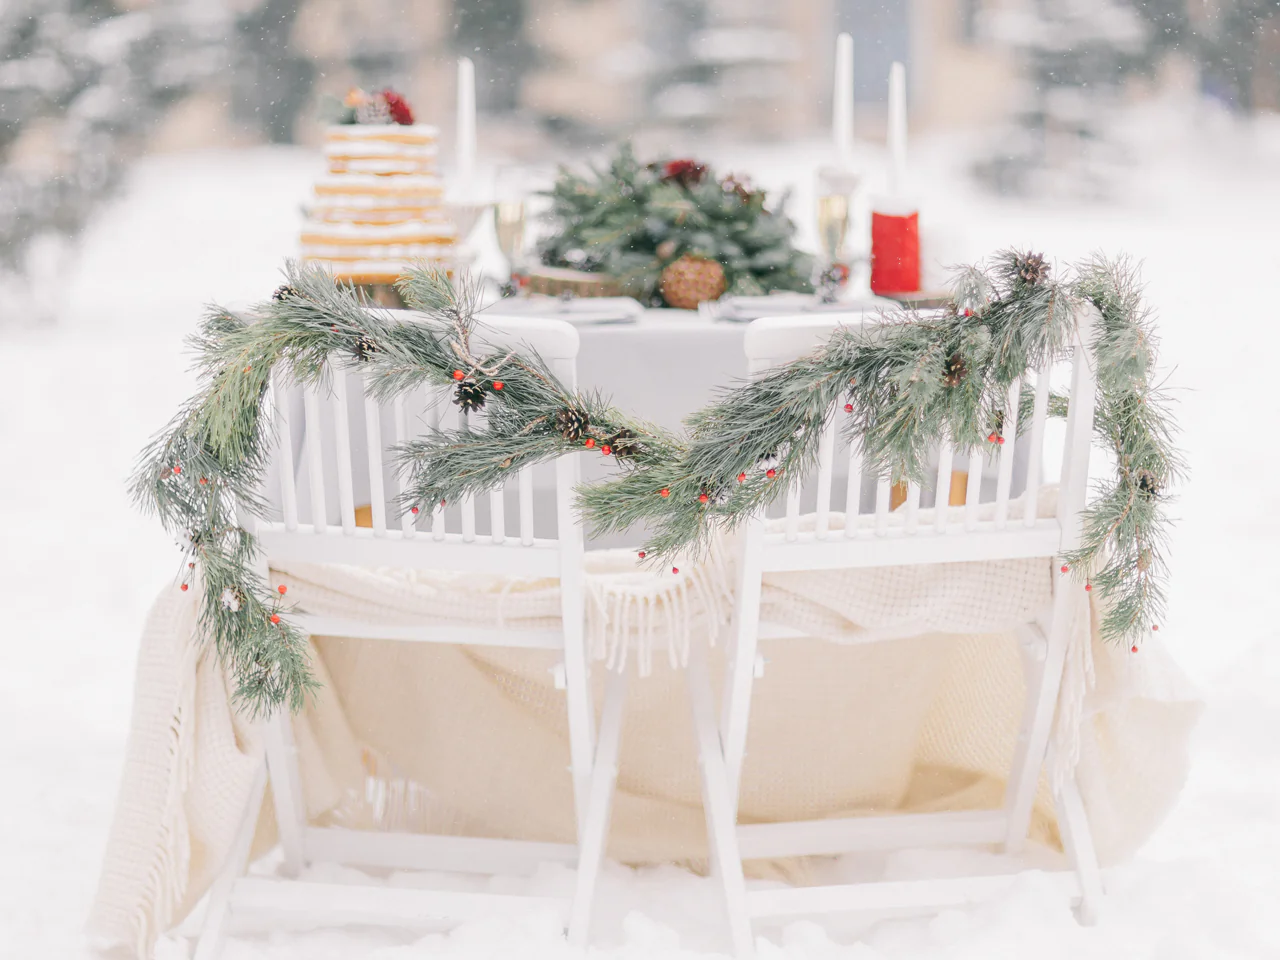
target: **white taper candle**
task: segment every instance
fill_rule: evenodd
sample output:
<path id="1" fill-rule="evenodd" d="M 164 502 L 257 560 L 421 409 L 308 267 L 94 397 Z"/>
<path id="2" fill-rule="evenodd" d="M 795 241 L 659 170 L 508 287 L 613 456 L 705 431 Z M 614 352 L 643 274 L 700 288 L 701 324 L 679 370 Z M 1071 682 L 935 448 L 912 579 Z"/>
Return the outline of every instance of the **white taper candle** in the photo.
<path id="1" fill-rule="evenodd" d="M 891 67 L 889 79 L 888 120 L 887 138 L 890 156 L 889 185 L 889 194 L 896 197 L 901 194 L 905 187 L 906 145 L 907 137 L 907 109 L 905 67 L 901 62 L 894 62 Z"/>
<path id="2" fill-rule="evenodd" d="M 853 39 L 850 33 L 840 33 L 837 38 L 833 94 L 833 136 L 838 165 L 844 169 L 851 164 L 853 151 L 854 90 L 853 61 Z"/>
<path id="3" fill-rule="evenodd" d="M 458 187 L 460 196 L 466 199 L 472 199 L 476 153 L 476 116 L 474 64 L 469 58 L 463 57 L 458 60 L 456 134 L 456 152 Z"/>

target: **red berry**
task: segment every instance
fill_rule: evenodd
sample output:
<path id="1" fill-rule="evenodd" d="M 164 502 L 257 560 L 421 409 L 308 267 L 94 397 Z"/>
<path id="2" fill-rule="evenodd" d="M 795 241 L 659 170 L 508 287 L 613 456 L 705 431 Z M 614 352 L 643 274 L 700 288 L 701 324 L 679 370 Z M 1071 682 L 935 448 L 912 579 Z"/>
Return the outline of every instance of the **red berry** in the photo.
<path id="1" fill-rule="evenodd" d="M 612 448 L 610 445 L 606 444 L 601 446 L 601 452 L 603 456 L 609 456 L 612 452 Z"/>
<path id="2" fill-rule="evenodd" d="M 459 381 L 464 379 L 465 375 L 463 371 L 457 368 L 452 375 L 454 379 Z"/>
<path id="3" fill-rule="evenodd" d="M 1069 567 L 1067 564 L 1063 564 L 1060 569 L 1063 574 L 1069 573 Z"/>
<path id="4" fill-rule="evenodd" d="M 646 556 L 646 551 L 642 550 L 638 552 L 638 557 L 643 560 Z"/>
<path id="5" fill-rule="evenodd" d="M 278 586 L 278 592 L 282 595 L 287 594 L 287 586 L 283 584 Z"/>
<path id="6" fill-rule="evenodd" d="M 588 437 L 584 442 L 584 446 L 589 449 L 594 447 L 596 443 L 595 439 Z"/>
<path id="7" fill-rule="evenodd" d="M 973 316 L 973 311 L 967 307 L 964 311 L 964 316 L 969 317 Z"/>
<path id="8" fill-rule="evenodd" d="M 747 476 L 745 472 L 738 473 L 737 480 L 740 484 L 741 483 L 745 482 L 746 476 Z"/>
<path id="9" fill-rule="evenodd" d="M 188 565 L 189 569 L 194 569 L 195 563 L 193 562 L 189 562 Z"/>
<path id="10" fill-rule="evenodd" d="M 1131 648 L 1131 652 L 1133 653 L 1137 653 L 1139 649 L 1137 645 L 1133 645 Z"/>
<path id="11" fill-rule="evenodd" d="M 704 493 L 699 495 L 699 502 L 706 504 L 709 500 L 709 496 Z"/>
<path id="12" fill-rule="evenodd" d="M 440 506 L 442 507 L 446 506 L 447 501 L 446 500 L 442 498 L 440 501 Z"/>
<path id="13" fill-rule="evenodd" d="M 661 497 L 666 498 L 670 496 L 669 488 L 663 487 L 659 492 Z"/>
<path id="14" fill-rule="evenodd" d="M 499 380 L 494 380 L 492 386 L 495 391 L 501 391 L 505 386 L 504 382 Z"/>
<path id="15" fill-rule="evenodd" d="M 1084 587 L 1085 591 L 1087 592 L 1091 592 L 1092 588 L 1092 587 L 1091 583 L 1086 583 Z"/>
<path id="16" fill-rule="evenodd" d="M 1006 439 L 1002 436 L 998 436 L 996 440 L 998 445 L 1004 445 Z"/>
<path id="17" fill-rule="evenodd" d="M 208 478 L 206 477 L 201 477 L 198 482 L 202 485 L 206 485 L 208 482 Z"/>
<path id="18" fill-rule="evenodd" d="M 186 592 L 188 589 L 188 584 L 186 583 L 182 583 L 180 587 L 181 591 Z"/>
<path id="19" fill-rule="evenodd" d="M 678 566 L 677 568 L 673 566 L 672 569 L 672 573 L 674 574 L 678 574 L 679 572 Z"/>
<path id="20" fill-rule="evenodd" d="M 270 622 L 274 624 L 278 624 L 280 622 L 280 618 L 278 614 L 272 614 L 270 618 Z"/>
<path id="21" fill-rule="evenodd" d="M 1158 632 L 1160 626 L 1152 624 L 1152 628 L 1151 628 L 1153 632 Z"/>
<path id="22" fill-rule="evenodd" d="M 334 332 L 339 332 L 339 328 L 336 324 L 331 326 L 331 330 Z"/>
<path id="23" fill-rule="evenodd" d="M 771 468 L 766 471 L 766 478 L 772 479 L 776 477 L 776 470 Z"/>
<path id="24" fill-rule="evenodd" d="M 996 442 L 997 435 L 994 431 L 987 436 L 987 441 L 992 443 Z"/>
<path id="25" fill-rule="evenodd" d="M 419 514 L 419 509 L 416 505 L 411 508 L 411 513 L 415 515 Z"/>
<path id="26" fill-rule="evenodd" d="M 176 475 L 177 474 L 181 474 L 182 471 L 180 465 L 176 465 L 172 468 L 172 472 Z"/>
<path id="27" fill-rule="evenodd" d="M 846 413 L 852 413 L 854 409 L 852 403 L 847 403 L 843 406 Z"/>

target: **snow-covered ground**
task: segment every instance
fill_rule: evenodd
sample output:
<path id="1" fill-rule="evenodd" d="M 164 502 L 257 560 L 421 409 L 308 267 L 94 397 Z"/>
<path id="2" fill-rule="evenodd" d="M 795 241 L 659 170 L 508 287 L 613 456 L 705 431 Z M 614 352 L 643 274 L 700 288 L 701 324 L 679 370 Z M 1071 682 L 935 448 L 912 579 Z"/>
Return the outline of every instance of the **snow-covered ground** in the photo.
<path id="1" fill-rule="evenodd" d="M 1108 902 L 1100 925 L 1081 929 L 1030 872 L 1005 903 L 865 929 L 800 923 L 767 932 L 773 953 L 801 959 L 1080 957 L 1170 960 L 1280 956 L 1280 929 L 1270 912 L 1280 891 L 1280 699 L 1280 637 L 1271 602 L 1279 569 L 1280 515 L 1263 494 L 1280 469 L 1275 433 L 1280 411 L 1272 378 L 1280 341 L 1272 280 L 1280 267 L 1274 224 L 1280 212 L 1280 138 L 1275 130 L 1173 105 L 1136 114 L 1126 128 L 1134 143 L 1134 166 L 1120 200 L 1104 205 L 996 201 L 976 193 L 958 172 L 963 144 L 922 141 L 913 155 L 927 236 L 936 256 L 955 263 L 1010 244 L 1031 245 L 1064 262 L 1097 250 L 1139 257 L 1164 334 L 1163 357 L 1181 399 L 1180 418 L 1193 476 L 1178 502 L 1171 612 L 1161 636 L 1206 694 L 1209 707 L 1196 738 L 1194 769 L 1179 807 L 1137 857 L 1107 872 Z M 53 279 L 61 322 L 45 329 L 0 323 L 0 620 L 0 956 L 53 960 L 84 955 L 80 929 L 92 897 L 118 782 L 129 715 L 135 645 L 148 602 L 176 571 L 177 552 L 159 527 L 130 508 L 123 485 L 134 455 L 191 389 L 181 344 L 205 302 L 257 300 L 274 287 L 281 259 L 293 251 L 299 213 L 318 165 L 315 156 L 291 148 L 153 158 L 137 165 L 127 195 L 103 210 L 79 245 L 72 269 Z M 708 882 L 671 868 L 638 872 L 614 868 L 606 879 L 596 954 L 621 958 L 698 956 L 719 948 L 718 901 Z M 485 923 L 430 937 L 362 930 L 257 934 L 232 940 L 226 960 L 523 956 L 570 956 L 549 926 Z M 753 172 L 766 186 L 797 185 L 796 212 L 804 212 L 818 151 L 724 148 L 713 154 L 724 165 Z M 161 959 L 186 956 L 185 939 L 162 941 Z"/>

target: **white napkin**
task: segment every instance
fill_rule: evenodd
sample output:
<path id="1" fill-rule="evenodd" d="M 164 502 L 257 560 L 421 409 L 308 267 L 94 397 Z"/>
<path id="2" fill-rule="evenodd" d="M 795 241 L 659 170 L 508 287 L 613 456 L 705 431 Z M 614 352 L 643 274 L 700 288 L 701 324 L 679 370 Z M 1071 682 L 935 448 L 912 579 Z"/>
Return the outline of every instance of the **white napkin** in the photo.
<path id="1" fill-rule="evenodd" d="M 635 323 L 644 311 L 643 306 L 631 297 L 583 297 L 564 300 L 556 297 L 538 296 L 505 298 L 492 304 L 487 308 L 496 314 L 520 316 L 540 316 L 556 318 L 577 325 L 616 323 Z"/>

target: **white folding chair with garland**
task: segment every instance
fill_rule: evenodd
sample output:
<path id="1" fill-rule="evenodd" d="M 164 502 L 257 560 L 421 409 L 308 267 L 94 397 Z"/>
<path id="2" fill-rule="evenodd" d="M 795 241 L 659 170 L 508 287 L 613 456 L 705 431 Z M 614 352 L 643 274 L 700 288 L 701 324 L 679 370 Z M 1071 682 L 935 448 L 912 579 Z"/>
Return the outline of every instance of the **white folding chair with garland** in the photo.
<path id="1" fill-rule="evenodd" d="M 597 733 L 587 650 L 582 532 L 571 506 L 584 446 L 627 449 L 629 431 L 590 425 L 607 419 L 574 392 L 578 334 L 558 320 L 490 317 L 476 324 L 474 288 L 457 293 L 442 272 L 418 271 L 402 288 L 407 300 L 427 313 L 372 309 L 318 270 L 289 268 L 289 283 L 247 317 L 214 313 L 200 334 L 206 388 L 147 452 L 134 484 L 137 496 L 188 542 L 192 584 L 202 591 L 201 620 L 236 688 L 241 708 L 263 716 L 267 762 L 253 789 L 242 826 L 209 897 L 197 958 L 213 960 L 221 948 L 230 912 L 299 914 L 322 923 L 381 923 L 412 928 L 547 908 L 561 914 L 572 942 L 585 943 L 609 823 L 626 677 L 615 671 L 607 683 Z M 315 686 L 308 663 L 307 636 L 541 649 L 561 655 L 558 682 L 566 696 L 577 844 L 364 830 L 310 824 L 289 713 L 300 709 Z M 372 616 L 315 613 L 297 605 L 276 571 L 300 564 L 444 571 L 559 580 L 560 624 L 541 631 L 433 620 L 389 623 Z M 515 875 L 531 873 L 545 861 L 578 867 L 572 899 L 301 880 L 303 867 L 326 862 L 378 869 Z M 244 876 L 268 779 L 283 856 L 282 877 Z M 517 447 L 495 456 L 490 445 L 469 466 L 438 452 L 505 430 Z M 533 466 L 543 461 L 554 463 L 554 519 L 540 509 L 535 530 Z M 535 399 L 551 412 L 528 430 L 503 409 L 504 398 Z M 506 523 L 506 489 L 515 493 L 516 524 Z M 368 497 L 368 522 L 358 523 L 357 504 Z M 416 465 L 416 472 L 393 469 L 396 456 Z M 269 474 L 280 487 L 262 489 Z"/>
<path id="2" fill-rule="evenodd" d="M 740 524 L 736 600 L 718 716 L 705 651 L 693 650 L 689 673 L 713 869 L 723 886 L 734 947 L 740 956 L 753 953 L 752 921 L 846 911 L 890 914 L 961 906 L 1008 889 L 1008 875 L 747 889 L 742 860 L 953 846 L 1022 848 L 1027 838 L 1069 650 L 1088 618 L 1085 594 L 1098 585 L 1105 607 L 1104 635 L 1137 649 L 1161 611 L 1161 493 L 1179 469 L 1157 393 L 1150 384 L 1151 336 L 1132 281 L 1123 269 L 1098 262 L 1083 266 L 1073 282 L 1053 282 L 1043 258 L 1010 254 L 988 271 L 968 270 L 958 277 L 954 309 L 935 315 L 770 318 L 753 322 L 744 341 L 752 378 L 689 420 L 692 433 L 683 460 L 588 491 L 588 516 L 605 528 L 616 511 L 611 502 L 649 496 L 643 518 L 656 530 L 645 551 L 658 555 L 708 536 L 719 526 Z M 983 561 L 1038 562 L 1041 582 L 1053 580 L 1051 599 L 1017 630 L 1028 693 L 1001 808 L 802 821 L 739 823 L 738 808 L 753 691 L 762 668 L 759 641 L 814 636 L 798 618 L 761 619 L 762 585 L 781 572 L 816 580 L 829 572 L 933 564 L 964 564 L 978 590 Z M 1074 872 L 1064 885 L 1084 922 L 1094 917 L 1102 891 L 1098 864 L 1070 757 L 1061 757 L 1051 781 L 1057 825 Z M 1052 415 L 1067 417 L 1057 497 L 1041 487 L 1046 420 Z M 1117 474 L 1086 506 L 1091 438 L 1096 432 L 1116 454 Z M 1070 363 L 1070 394 L 1051 393 L 1049 376 L 1056 362 Z M 930 600 L 899 597 L 906 620 Z M 765 507 L 785 496 L 785 516 L 766 520 Z M 953 488 L 953 467 L 968 459 L 968 480 Z M 793 663 L 786 679 L 792 696 L 803 696 Z M 986 461 L 993 461 L 995 477 L 982 483 Z M 841 487 L 838 459 L 849 471 Z M 1001 610 L 998 594 L 985 604 Z"/>

